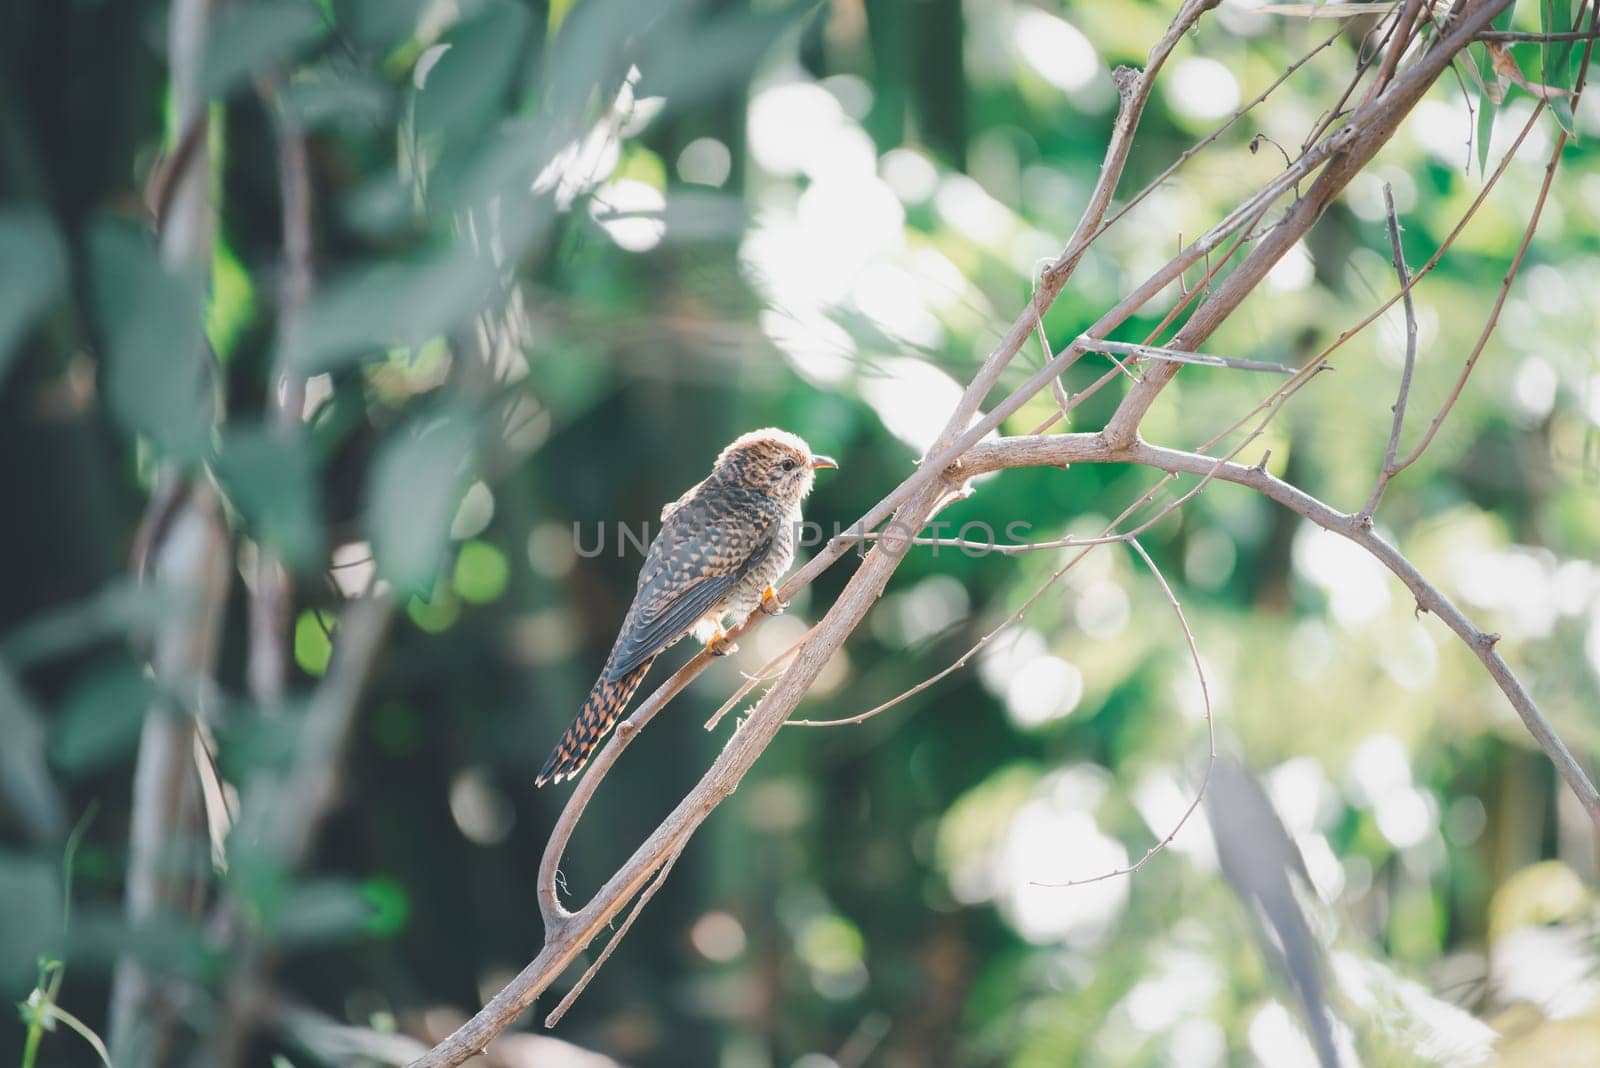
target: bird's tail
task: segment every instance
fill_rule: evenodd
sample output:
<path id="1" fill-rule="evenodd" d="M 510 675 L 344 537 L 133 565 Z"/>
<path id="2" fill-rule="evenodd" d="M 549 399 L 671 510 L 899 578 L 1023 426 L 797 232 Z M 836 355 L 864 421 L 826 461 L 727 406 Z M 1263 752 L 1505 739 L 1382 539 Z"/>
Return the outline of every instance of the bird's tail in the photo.
<path id="1" fill-rule="evenodd" d="M 616 680 L 608 680 L 604 672 L 595 684 L 574 722 L 569 726 L 537 777 L 535 785 L 540 786 L 573 778 L 582 770 L 593 750 L 618 720 L 653 662 L 652 656 L 633 671 Z"/>

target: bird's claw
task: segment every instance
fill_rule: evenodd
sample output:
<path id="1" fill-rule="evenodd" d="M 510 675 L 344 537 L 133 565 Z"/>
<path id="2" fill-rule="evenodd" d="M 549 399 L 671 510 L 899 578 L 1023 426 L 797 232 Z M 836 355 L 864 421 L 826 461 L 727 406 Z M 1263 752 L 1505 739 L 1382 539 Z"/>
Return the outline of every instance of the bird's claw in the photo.
<path id="1" fill-rule="evenodd" d="M 779 599 L 776 591 L 769 585 L 764 591 L 758 606 L 763 612 L 770 616 L 780 615 L 789 605 Z"/>
<path id="2" fill-rule="evenodd" d="M 737 652 L 738 648 L 726 631 L 719 629 L 705 644 L 705 650 L 713 656 L 725 656 Z"/>

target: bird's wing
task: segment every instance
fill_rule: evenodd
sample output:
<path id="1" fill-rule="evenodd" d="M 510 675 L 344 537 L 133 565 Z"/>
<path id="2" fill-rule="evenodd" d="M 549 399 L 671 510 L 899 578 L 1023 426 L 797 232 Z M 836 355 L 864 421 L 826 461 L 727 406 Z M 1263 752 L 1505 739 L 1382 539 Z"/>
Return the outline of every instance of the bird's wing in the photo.
<path id="1" fill-rule="evenodd" d="M 619 679 L 678 638 L 716 605 L 748 572 L 766 558 L 774 543 L 779 521 L 734 510 L 713 513 L 698 500 L 684 500 L 676 506 L 650 550 L 633 605 L 628 614 L 606 670 L 606 678 Z"/>
<path id="2" fill-rule="evenodd" d="M 660 516 L 661 522 L 666 522 L 681 506 L 694 497 L 704 484 L 703 481 L 694 485 L 677 499 L 664 506 Z"/>

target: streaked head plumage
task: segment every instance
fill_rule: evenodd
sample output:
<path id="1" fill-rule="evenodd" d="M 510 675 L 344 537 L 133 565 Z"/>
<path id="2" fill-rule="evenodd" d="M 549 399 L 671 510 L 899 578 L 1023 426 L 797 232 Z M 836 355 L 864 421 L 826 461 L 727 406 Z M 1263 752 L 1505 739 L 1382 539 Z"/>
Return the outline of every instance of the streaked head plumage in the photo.
<path id="1" fill-rule="evenodd" d="M 737 438 L 721 451 L 715 463 L 714 473 L 759 490 L 781 500 L 798 502 L 811 490 L 816 469 L 838 467 L 837 463 L 829 457 L 815 454 L 805 440 L 786 430 L 769 427 L 748 432 Z"/>

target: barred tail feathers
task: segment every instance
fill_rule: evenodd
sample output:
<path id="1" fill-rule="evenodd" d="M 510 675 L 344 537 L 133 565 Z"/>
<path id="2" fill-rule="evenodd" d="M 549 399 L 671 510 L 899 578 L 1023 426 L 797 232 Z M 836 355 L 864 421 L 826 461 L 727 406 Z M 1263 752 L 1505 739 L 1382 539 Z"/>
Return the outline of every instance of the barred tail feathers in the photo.
<path id="1" fill-rule="evenodd" d="M 567 729 L 536 779 L 535 786 L 557 783 L 576 777 L 584 767 L 593 751 L 620 718 L 653 662 L 652 657 L 618 680 L 608 680 L 604 673 L 595 684 L 574 722 Z"/>

